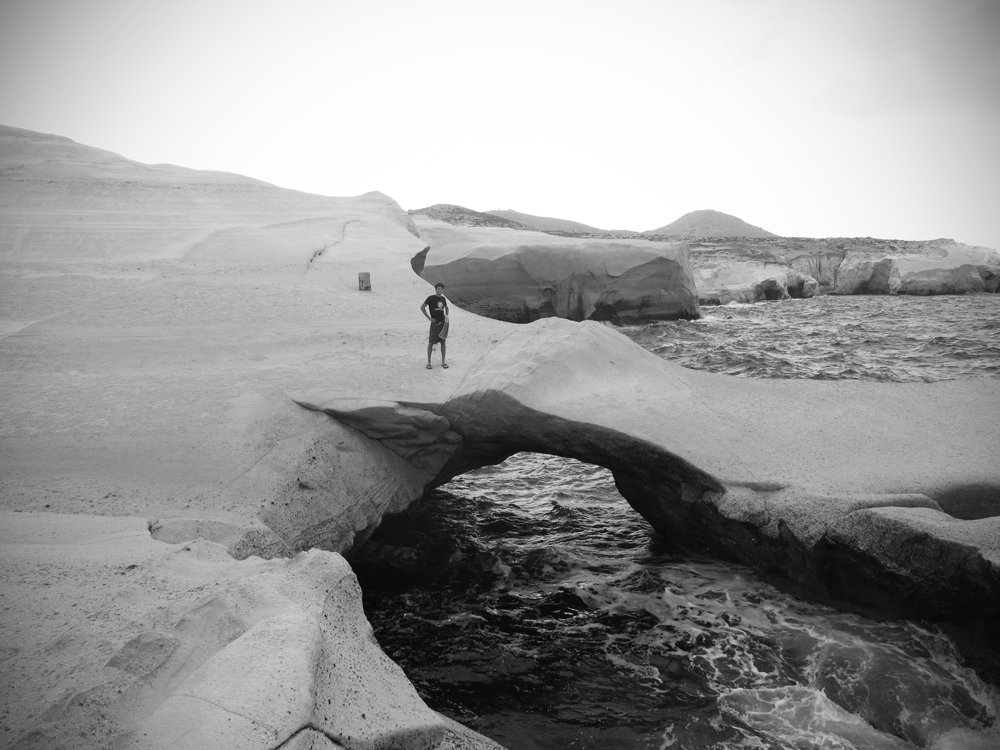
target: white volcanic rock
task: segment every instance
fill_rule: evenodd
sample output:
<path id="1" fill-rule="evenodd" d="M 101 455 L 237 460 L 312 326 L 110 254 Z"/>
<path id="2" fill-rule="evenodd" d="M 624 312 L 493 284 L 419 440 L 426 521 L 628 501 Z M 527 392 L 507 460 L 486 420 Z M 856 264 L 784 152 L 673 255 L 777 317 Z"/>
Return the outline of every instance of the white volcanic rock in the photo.
<path id="1" fill-rule="evenodd" d="M 705 487 L 756 488 L 773 493 L 785 487 L 820 496 L 920 495 L 943 501 L 963 485 L 1000 488 L 1000 469 L 994 460 L 1000 440 L 1000 428 L 984 406 L 1000 393 L 1000 380 L 982 379 L 928 383 L 891 383 L 737 378 L 686 369 L 652 355 L 606 325 L 549 319 L 514 328 L 476 363 L 445 401 L 381 400 L 378 411 L 363 399 L 296 397 L 316 409 L 332 410 L 377 440 L 390 433 L 400 444 L 411 418 L 392 403 L 445 418 L 449 428 L 440 432 L 449 447 L 439 454 L 437 466 L 446 467 L 460 459 L 471 437 L 500 451 L 504 440 L 535 444 L 568 439 L 574 446 L 592 439 L 585 430 L 576 435 L 555 425 L 586 424 L 594 431 L 618 434 L 626 444 L 646 442 L 698 468 Z M 548 443 L 555 453 L 568 452 L 568 443 Z M 537 425 L 519 414 L 538 414 Z M 590 450 L 603 451 L 601 437 Z M 913 413 L 923 413 L 926 419 L 912 420 Z M 777 414 L 802 415 L 778 420 Z"/>
<path id="2" fill-rule="evenodd" d="M 200 540 L 170 546 L 151 539 L 145 519 L 2 513 L 0 552 L 10 577 L 4 587 L 5 679 L 19 687 L 5 698 L 5 709 L 19 714 L 6 725 L 28 724 L 34 728 L 15 742 L 4 736 L 4 747 L 93 750 L 111 747 L 270 750 L 306 731 L 337 740 L 336 748 L 445 747 L 444 740 L 457 734 L 450 722 L 427 708 L 401 670 L 379 650 L 362 610 L 360 587 L 342 556 L 316 550 L 287 559 L 234 561 L 220 545 Z M 68 674 L 59 685 L 44 684 L 36 672 Z"/>
<path id="3" fill-rule="evenodd" d="M 940 240 L 913 247 L 914 243 L 901 243 L 897 246 L 847 250 L 840 265 L 832 291 L 839 294 L 879 293 L 924 295 L 933 294 L 956 294 L 997 291 L 997 278 L 1000 274 L 1000 254 L 993 250 L 965 245 L 948 240 Z"/>
<path id="4" fill-rule="evenodd" d="M 998 426 L 988 406 L 1000 399 L 995 379 L 925 384 L 745 380 L 673 368 L 602 324 L 547 320 L 520 327 L 452 309 L 448 370 L 424 368 L 427 325 L 418 308 L 432 287 L 414 273 L 410 261 L 425 248 L 406 214 L 386 195 L 328 198 L 287 191 L 238 176 L 140 164 L 51 136 L 6 129 L 0 141 L 0 449 L 4 584 L 0 637 L 9 689 L 0 693 L 0 744 L 58 748 L 47 736 L 104 748 L 134 728 L 156 738 L 186 722 L 211 738 L 223 719 L 234 728 L 222 740 L 249 744 L 299 728 L 287 747 L 372 747 L 352 729 L 375 711 L 384 746 L 405 745 L 394 725 L 445 748 L 470 746 L 451 725 L 408 701 L 378 700 L 382 684 L 409 696 L 372 647 L 354 598 L 313 586 L 321 569 L 348 588 L 350 579 L 337 555 L 316 552 L 270 562 L 258 556 L 290 555 L 315 547 L 340 553 L 364 540 L 385 513 L 401 511 L 430 485 L 518 450 L 552 451 L 612 466 L 625 496 L 665 533 L 718 554 L 784 570 L 845 601 L 893 566 L 897 550 L 914 550 L 929 533 L 955 576 L 905 588 L 929 563 L 915 555 L 881 595 L 900 612 L 971 619 L 999 602 L 988 518 L 956 523 L 936 510 L 959 498 L 982 515 L 996 516 Z M 309 726 L 301 690 L 307 680 L 339 686 L 326 714 L 314 705 Z M 227 678 L 264 642 L 275 647 L 237 681 Z M 264 707 L 251 687 L 272 677 L 284 690 Z M 841 554 L 854 556 L 860 578 L 840 581 L 835 574 Z M 346 659 L 345 672 L 326 671 L 316 653 Z M 191 659 L 165 671 L 179 643 Z M 339 628 L 314 627 L 335 606 Z M 371 273 L 372 291 L 358 291 L 358 272 Z"/>
<path id="5" fill-rule="evenodd" d="M 377 409 L 338 398 L 299 402 L 349 423 L 385 446 L 408 431 L 419 437 L 408 414 L 414 409 L 444 418 L 439 434 L 458 435 L 442 445 L 432 486 L 523 450 L 569 456 L 610 468 L 622 495 L 660 532 L 678 545 L 774 570 L 778 569 L 814 595 L 874 608 L 882 613 L 951 622 L 1000 621 L 1000 559 L 995 516 L 1000 515 L 1000 428 L 985 405 L 1000 400 L 1000 381 L 989 379 L 912 384 L 742 379 L 687 370 L 653 356 L 604 325 L 548 319 L 517 328 L 476 364 L 446 402 L 382 402 Z M 981 502 L 977 519 L 959 520 L 947 515 L 951 499 L 974 488 Z M 896 523 L 882 521 L 890 508 Z"/>
<path id="6" fill-rule="evenodd" d="M 381 693 L 377 654 L 356 598 L 331 595 L 329 603 L 351 627 L 319 637 L 310 620 L 326 600 L 325 590 L 296 594 L 300 561 L 235 560 L 227 555 L 288 555 L 314 547 L 344 551 L 365 538 L 383 514 L 404 508 L 431 478 L 427 473 L 352 429 L 296 406 L 287 393 L 309 389 L 442 396 L 506 325 L 454 310 L 451 370 L 424 370 L 427 324 L 418 309 L 431 288 L 411 271 L 410 259 L 423 248 L 406 213 L 384 194 L 334 199 L 286 190 L 245 177 L 138 163 L 61 138 L 6 127 L 0 134 L 0 438 L 5 584 L 0 636 L 10 690 L 0 691 L 0 746 L 8 747 L 34 728 L 20 746 L 59 747 L 65 737 L 72 747 L 109 747 L 105 739 L 142 726 L 155 745 L 181 727 L 191 727 L 199 747 L 245 746 L 301 728 L 289 743 L 331 743 L 320 730 L 304 728 L 300 686 L 337 679 L 331 705 L 343 713 L 328 717 L 344 748 L 403 745 L 397 727 L 424 728 L 412 737 L 437 737 L 441 748 L 456 746 L 454 727 L 419 705 Z M 191 657 L 176 678 L 156 670 L 147 688 L 136 675 L 182 640 Z M 344 671 L 322 672 L 312 655 L 336 653 Z M 221 639 L 211 618 L 230 619 L 253 615 Z M 244 582 L 264 569 L 274 585 L 266 596 Z M 260 684 L 282 688 L 270 703 L 258 703 Z M 211 555 L 206 568 L 182 561 L 194 553 Z M 358 273 L 371 273 L 372 291 L 358 291 Z M 169 575 L 158 561 L 165 555 L 177 563 Z M 95 734 L 79 739 L 72 728 L 84 725 Z M 114 517 L 129 518 L 123 535 Z M 347 575 L 343 561 L 327 563 Z M 264 654 L 246 660 L 264 642 Z M 307 723 L 327 720 L 315 711 Z"/>
<path id="7" fill-rule="evenodd" d="M 766 259 L 757 258 L 728 247 L 708 249 L 701 249 L 692 255 L 692 269 L 701 304 L 726 304 L 730 302 L 748 303 L 793 298 L 810 298 L 819 292 L 819 285 L 815 278 L 781 263 Z"/>
<path id="8" fill-rule="evenodd" d="M 630 323 L 691 316 L 678 310 L 675 273 L 669 263 L 651 264 L 649 251 L 655 248 L 636 238 L 569 238 L 501 228 L 487 229 L 473 211 L 465 213 L 414 215 L 429 249 L 414 259 L 414 269 L 430 280 L 446 282 L 452 299 L 466 309 L 501 320 L 525 322 L 551 316 Z M 742 232 L 737 219 L 715 212 L 693 212 L 676 236 L 691 237 L 687 261 L 700 304 L 725 304 L 812 297 L 818 294 L 957 294 L 998 291 L 1000 287 L 1000 252 L 946 240 L 921 242 L 854 238 L 807 239 L 777 237 L 747 224 Z"/>
<path id="9" fill-rule="evenodd" d="M 948 239 L 923 242 L 887 240 L 868 238 L 740 238 L 732 240 L 701 239 L 691 242 L 690 262 L 702 301 L 726 303 L 731 300 L 746 302 L 780 297 L 782 289 L 795 298 L 827 293 L 842 294 L 956 294 L 997 291 L 1000 280 L 1000 252 L 987 248 L 968 246 Z"/>
<path id="10" fill-rule="evenodd" d="M 650 265 L 648 251 L 656 247 L 637 239 L 566 238 L 520 231 L 474 227 L 436 222 L 417 214 L 416 219 L 430 250 L 414 259 L 414 268 L 430 281 L 439 280 L 449 285 L 449 294 L 466 309 L 497 319 L 526 322 L 553 315 L 574 320 L 593 319 L 632 323 L 650 319 L 685 317 L 676 313 L 673 272 Z M 997 291 L 1000 286 L 1000 253 L 992 249 L 969 246 L 949 240 L 922 242 L 851 238 L 810 239 L 766 236 L 719 239 L 703 237 L 690 241 L 687 261 L 700 304 L 721 304 L 811 297 L 820 294 L 958 294 Z M 650 286 L 669 304 L 658 306 L 656 297 L 649 294 Z M 634 312 L 636 299 L 645 299 L 648 307 Z M 636 265 L 623 273 L 621 262 Z"/>
<path id="11" fill-rule="evenodd" d="M 371 224 L 371 216 L 385 206 L 393 206 L 392 212 L 381 217 L 415 233 L 412 223 L 391 199 L 377 192 L 356 198 L 331 198 L 284 189 L 241 175 L 187 169 L 170 165 L 144 165 L 101 150 L 77 144 L 65 138 L 0 126 L 0 171 L 4 200 L 0 208 L 0 258 L 5 260 L 55 263 L 167 259 L 197 262 L 289 263 L 304 269 L 314 255 L 346 241 L 351 242 Z"/>
<path id="12" fill-rule="evenodd" d="M 164 166 L 149 167 L 61 139 L 7 128 L 0 141 L 7 168 L 0 179 L 4 232 L 0 253 L 0 345 L 8 367 L 0 402 L 5 441 L 5 464 L 0 483 L 8 508 L 88 513 L 98 501 L 103 513 L 152 517 L 165 540 L 198 533 L 224 542 L 236 553 L 248 549 L 289 553 L 323 542 L 330 549 L 348 549 L 357 533 L 413 490 L 387 484 L 381 497 L 359 518 L 355 499 L 371 474 L 403 476 L 385 466 L 399 457 L 365 450 L 363 461 L 339 470 L 340 457 L 358 450 L 356 432 L 305 413 L 286 396 L 286 384 L 299 391 L 336 384 L 348 393 L 383 383 L 404 391 L 442 387 L 422 368 L 427 325 L 418 308 L 431 288 L 411 271 L 409 259 L 423 247 L 408 216 L 390 199 L 377 193 L 354 198 L 329 198 L 288 191 L 243 177 Z M 457 312 L 452 316 L 457 339 L 449 377 L 462 373 L 499 324 Z M 358 272 L 371 272 L 372 292 L 358 292 Z M 58 228 L 82 216 L 72 240 Z M 119 231 L 132 240 L 105 244 L 105 235 Z"/>
<path id="13" fill-rule="evenodd" d="M 521 323 L 552 316 L 576 320 L 606 320 L 623 323 L 698 317 L 697 298 L 684 244 L 628 240 L 602 240 L 558 237 L 540 232 L 488 227 L 454 225 L 417 215 L 416 220 L 420 235 L 430 248 L 415 263 L 415 268 L 429 283 L 445 283 L 449 300 L 467 310 L 496 319 Z"/>

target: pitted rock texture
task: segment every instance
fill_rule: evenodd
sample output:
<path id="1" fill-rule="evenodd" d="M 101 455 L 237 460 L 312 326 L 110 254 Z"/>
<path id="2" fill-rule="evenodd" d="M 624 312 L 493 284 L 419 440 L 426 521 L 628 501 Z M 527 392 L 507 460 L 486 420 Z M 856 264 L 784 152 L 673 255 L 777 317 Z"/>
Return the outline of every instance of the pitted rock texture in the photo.
<path id="1" fill-rule="evenodd" d="M 563 238 L 538 232 L 488 227 L 465 227 L 416 216 L 416 223 L 428 249 L 413 266 L 427 282 L 446 284 L 446 295 L 454 305 L 491 318 L 513 322 L 527 322 L 548 316 L 577 320 L 600 320 L 625 323 L 698 317 L 697 297 L 684 243 L 671 243 Z"/>

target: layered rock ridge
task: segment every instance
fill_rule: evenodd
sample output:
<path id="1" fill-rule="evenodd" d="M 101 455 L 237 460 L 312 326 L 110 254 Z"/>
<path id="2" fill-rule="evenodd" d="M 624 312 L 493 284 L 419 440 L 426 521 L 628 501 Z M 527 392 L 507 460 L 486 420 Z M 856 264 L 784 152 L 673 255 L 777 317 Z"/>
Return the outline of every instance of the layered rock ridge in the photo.
<path id="1" fill-rule="evenodd" d="M 341 398 L 300 400 L 302 405 L 342 420 L 427 473 L 427 487 L 437 486 L 461 473 L 526 450 L 572 457 L 610 468 L 621 494 L 656 530 L 683 548 L 755 566 L 809 597 L 896 617 L 915 617 L 995 634 L 1000 611 L 1000 472 L 995 463 L 1000 430 L 979 406 L 1000 396 L 1000 384 L 990 380 L 926 384 L 872 384 L 852 382 L 754 381 L 685 370 L 652 356 L 606 326 L 549 319 L 520 327 L 474 365 L 446 402 L 391 401 L 361 402 Z M 959 519 L 945 512 L 953 492 L 976 484 L 984 506 L 977 518 Z M 920 412 L 927 422 L 908 416 Z"/>
<path id="2" fill-rule="evenodd" d="M 674 268 L 641 265 L 643 260 L 661 252 L 662 247 L 688 243 L 687 261 L 699 304 L 712 305 L 806 298 L 821 294 L 903 294 L 916 295 L 994 293 L 1000 288 L 1000 251 L 946 240 L 912 241 L 853 238 L 783 238 L 716 211 L 696 211 L 661 229 L 641 233 L 599 231 L 585 225 L 560 229 L 559 219 L 516 223 L 517 212 L 480 213 L 456 206 L 440 205 L 411 212 L 428 247 L 413 260 L 414 271 L 428 279 L 431 274 L 451 281 L 451 294 L 462 307 L 498 319 L 522 323 L 549 316 L 630 323 L 690 316 L 690 311 L 679 313 L 677 303 L 657 304 L 673 285 Z M 533 227 L 540 230 L 536 235 L 522 233 Z M 622 275 L 622 262 L 627 264 L 628 274 Z"/>
<path id="3" fill-rule="evenodd" d="M 741 237 L 724 239 L 695 239 L 690 241 L 690 260 L 701 304 L 725 304 L 731 301 L 751 302 L 828 294 L 905 294 L 914 295 L 996 293 L 1000 284 L 1000 252 L 993 249 L 966 245 L 952 240 L 916 241 L 883 240 L 868 238 L 837 238 L 819 239 L 774 237 L 766 238 Z"/>
<path id="4" fill-rule="evenodd" d="M 352 198 L 334 198 L 285 189 L 243 175 L 190 169 L 171 165 L 147 165 L 60 137 L 0 125 L 0 187 L 5 201 L 0 206 L 0 260 L 39 263 L 186 261 L 202 265 L 219 262 L 242 265 L 288 263 L 302 270 L 331 247 L 354 244 L 375 226 L 393 222 L 414 235 L 417 229 L 390 197 L 376 192 Z"/>
<path id="5" fill-rule="evenodd" d="M 450 301 L 463 308 L 494 319 L 522 323 L 553 316 L 574 320 L 600 320 L 623 323 L 698 317 L 697 295 L 684 244 L 563 238 L 538 232 L 491 227 L 460 226 L 416 215 L 415 220 L 427 248 L 414 262 L 414 270 L 431 283 L 445 283 Z"/>

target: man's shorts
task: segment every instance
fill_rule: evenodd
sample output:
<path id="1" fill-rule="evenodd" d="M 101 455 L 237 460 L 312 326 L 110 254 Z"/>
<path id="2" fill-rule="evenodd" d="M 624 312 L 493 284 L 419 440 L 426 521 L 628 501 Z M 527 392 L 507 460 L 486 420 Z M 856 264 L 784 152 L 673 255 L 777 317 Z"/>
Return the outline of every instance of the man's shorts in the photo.
<path id="1" fill-rule="evenodd" d="M 429 337 L 429 344 L 432 345 L 446 341 L 448 330 L 448 321 L 442 322 L 432 321 L 430 326 Z"/>

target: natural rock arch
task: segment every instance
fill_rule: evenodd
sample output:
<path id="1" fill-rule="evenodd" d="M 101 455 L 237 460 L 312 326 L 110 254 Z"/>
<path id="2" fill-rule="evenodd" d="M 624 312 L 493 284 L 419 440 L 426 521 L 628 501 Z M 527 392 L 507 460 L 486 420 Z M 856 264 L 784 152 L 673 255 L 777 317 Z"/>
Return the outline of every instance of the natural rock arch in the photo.
<path id="1" fill-rule="evenodd" d="M 395 493 L 385 512 L 399 512 L 424 492 L 464 473 L 525 450 L 568 457 L 609 468 L 621 495 L 660 533 L 680 547 L 776 572 L 799 592 L 829 602 L 865 608 L 887 616 L 918 617 L 939 622 L 960 622 L 986 642 L 995 637 L 1000 605 L 1000 517 L 983 506 L 973 521 L 948 516 L 934 499 L 976 485 L 976 502 L 989 506 L 1000 485 L 988 444 L 970 447 L 960 429 L 954 436 L 964 447 L 947 462 L 938 460 L 945 436 L 941 419 L 928 419 L 926 428 L 906 417 L 909 410 L 944 408 L 968 429 L 985 434 L 994 429 L 975 405 L 1000 390 L 992 381 L 919 384 L 822 383 L 795 381 L 756 381 L 689 371 L 659 360 L 607 326 L 550 319 L 518 328 L 471 368 L 450 398 L 434 403 L 346 398 L 298 399 L 298 403 L 360 433 L 377 448 L 392 453 L 411 478 L 402 491 L 400 481 L 380 478 Z M 355 538 L 356 545 L 378 526 L 378 512 Z"/>
<path id="2" fill-rule="evenodd" d="M 726 491 L 720 481 L 679 456 L 653 443 L 614 429 L 575 421 L 534 410 L 499 390 L 464 395 L 432 411 L 422 404 L 339 399 L 322 404 L 321 410 L 377 441 L 429 474 L 426 489 L 438 487 L 460 475 L 488 465 L 498 464 L 518 452 L 532 452 L 561 456 L 609 469 L 623 498 L 656 527 L 663 527 L 660 502 L 694 502 L 708 494 Z"/>

